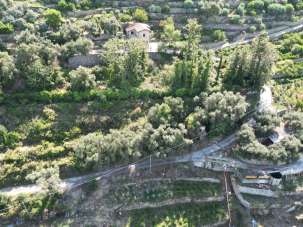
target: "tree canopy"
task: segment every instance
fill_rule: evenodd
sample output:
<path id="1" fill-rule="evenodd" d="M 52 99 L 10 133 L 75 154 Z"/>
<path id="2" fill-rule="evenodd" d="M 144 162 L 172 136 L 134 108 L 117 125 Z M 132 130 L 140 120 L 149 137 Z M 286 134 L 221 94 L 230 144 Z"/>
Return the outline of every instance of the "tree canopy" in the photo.
<path id="1" fill-rule="evenodd" d="M 236 50 L 232 56 L 227 70 L 223 81 L 227 89 L 236 90 L 245 89 L 256 89 L 260 90 L 262 86 L 270 80 L 272 76 L 272 71 L 274 63 L 277 57 L 276 51 L 273 45 L 269 41 L 267 35 L 260 35 L 256 40 L 255 38 L 250 46 L 242 47 Z"/>

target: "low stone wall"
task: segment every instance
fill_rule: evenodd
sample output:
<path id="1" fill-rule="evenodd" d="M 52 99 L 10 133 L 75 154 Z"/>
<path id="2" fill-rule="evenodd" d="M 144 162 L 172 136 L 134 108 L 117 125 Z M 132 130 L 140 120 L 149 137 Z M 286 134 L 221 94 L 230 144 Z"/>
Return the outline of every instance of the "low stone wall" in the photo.
<path id="1" fill-rule="evenodd" d="M 278 194 L 275 192 L 271 190 L 264 189 L 260 189 L 254 188 L 243 186 L 238 186 L 240 193 L 250 194 L 253 195 L 269 197 L 278 198 Z"/>
<path id="2" fill-rule="evenodd" d="M 231 177 L 231 181 L 233 189 L 234 192 L 237 198 L 241 204 L 243 206 L 248 209 L 250 209 L 250 203 L 244 199 L 242 195 L 241 194 L 235 179 L 234 177 Z"/>
<path id="3" fill-rule="evenodd" d="M 0 40 L 3 42 L 12 42 L 16 39 L 13 38 L 16 36 L 16 33 L 12 33 L 14 34 L 0 34 Z"/>
<path id="4" fill-rule="evenodd" d="M 68 67 L 74 69 L 79 67 L 80 66 L 88 67 L 92 67 L 101 63 L 100 56 L 97 54 L 90 54 L 88 55 L 79 55 L 69 58 L 68 63 Z"/>
<path id="5" fill-rule="evenodd" d="M 93 67 L 97 65 L 102 63 L 99 53 L 90 53 L 92 54 L 84 55 L 77 55 L 72 57 L 68 59 L 67 67 L 73 69 L 75 69 L 79 67 L 80 66 L 89 67 Z M 163 55 L 171 56 L 173 55 L 157 52 L 152 52 L 154 53 L 149 53 L 149 57 L 153 60 L 157 62 L 157 61 L 161 61 L 163 57 Z"/>
<path id="6" fill-rule="evenodd" d="M 226 23 L 221 23 L 223 24 L 217 23 L 219 24 L 208 24 L 203 27 L 206 29 L 212 30 L 214 29 L 218 29 L 223 30 L 227 32 L 243 31 L 248 29 L 249 25 L 234 25 Z"/>
<path id="7" fill-rule="evenodd" d="M 206 43 L 202 44 L 202 47 L 206 49 L 214 49 L 220 47 L 225 43 L 227 42 L 223 41 L 220 41 L 222 42 L 218 42 Z"/>
<path id="8" fill-rule="evenodd" d="M 221 227 L 219 226 L 223 227 L 221 226 L 227 226 L 227 224 L 229 221 L 229 219 L 228 219 L 218 222 L 208 225 L 204 225 L 203 227 Z"/>
<path id="9" fill-rule="evenodd" d="M 191 198 L 189 197 L 179 198 L 161 201 L 162 202 L 156 202 L 152 203 L 148 202 L 139 202 L 122 209 L 125 211 L 135 210 L 147 208 L 156 208 L 178 204 L 195 203 L 205 203 L 218 202 L 222 202 L 225 200 L 224 196 L 219 196 L 215 197 L 210 197 L 198 199 Z"/>
<path id="10" fill-rule="evenodd" d="M 284 165 L 286 164 L 286 162 L 282 162 L 280 161 L 276 163 L 272 162 L 273 161 L 266 160 L 250 159 L 246 159 L 238 156 L 237 158 L 243 162 L 250 164 L 257 165 L 265 165 L 269 166 Z"/>
<path id="11" fill-rule="evenodd" d="M 174 181 L 179 181 L 196 182 L 204 182 L 220 184 L 221 183 L 220 179 L 216 178 L 210 178 L 204 177 L 206 178 L 200 178 L 196 177 L 190 178 L 178 177 L 176 178 L 152 178 L 140 180 L 139 184 L 140 183 L 153 182 L 158 182 L 169 181 L 167 182 Z M 131 185 L 136 184 L 138 183 L 129 183 L 125 185 Z"/>
<path id="12" fill-rule="evenodd" d="M 269 180 L 267 179 L 248 179 L 250 180 L 246 179 L 242 179 L 241 182 L 243 184 L 268 184 L 269 182 Z"/>
<path id="13" fill-rule="evenodd" d="M 113 11 L 118 9 L 121 11 L 132 9 L 135 9 L 141 6 L 137 5 L 133 5 L 127 4 L 129 5 L 114 7 L 104 7 L 95 9 L 87 10 L 80 10 L 67 12 L 67 15 L 70 17 L 82 17 L 89 16 L 102 13 L 103 12 L 108 12 Z M 196 8 L 190 8 L 176 7 L 174 8 L 170 8 L 169 14 L 165 15 L 166 17 L 161 13 L 149 13 L 149 17 L 152 19 L 159 18 L 160 15 L 162 17 L 160 18 L 165 18 L 168 16 L 176 16 L 176 14 L 188 15 L 191 14 L 198 14 L 198 9 Z"/>

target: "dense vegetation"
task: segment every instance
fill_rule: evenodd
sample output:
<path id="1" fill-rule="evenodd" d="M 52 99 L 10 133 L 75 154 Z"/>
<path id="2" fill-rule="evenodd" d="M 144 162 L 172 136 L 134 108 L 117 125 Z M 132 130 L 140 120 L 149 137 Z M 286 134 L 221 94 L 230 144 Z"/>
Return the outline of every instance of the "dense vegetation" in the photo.
<path id="1" fill-rule="evenodd" d="M 268 113 L 258 114 L 255 116 L 256 124 L 254 127 L 243 125 L 239 134 L 240 146 L 235 149 L 236 153 L 247 158 L 261 159 L 276 162 L 290 162 L 299 158 L 303 150 L 302 139 L 303 134 L 301 121 L 303 121 L 302 108 L 302 77 L 301 62 L 295 62 L 294 59 L 300 59 L 301 57 L 299 50 L 302 43 L 302 36 L 300 33 L 286 34 L 283 38 L 275 43 L 276 44 L 279 56 L 275 71 L 275 80 L 273 83 L 273 93 L 277 110 L 288 108 L 288 111 L 280 116 L 275 113 Z M 286 133 L 286 137 L 277 143 L 269 146 L 262 145 L 262 141 L 278 132 L 275 130 L 282 125 Z"/>
<path id="2" fill-rule="evenodd" d="M 298 158 L 303 149 L 302 130 L 302 123 L 298 123 L 303 121 L 303 114 L 300 112 L 292 112 L 285 115 L 283 120 L 274 114 L 269 113 L 259 114 L 256 118 L 257 122 L 255 128 L 252 127 L 246 124 L 242 126 L 241 130 L 238 134 L 239 140 L 239 147 L 235 148 L 235 151 L 242 156 L 249 158 L 268 160 L 275 162 L 289 162 L 294 160 Z M 286 130 L 290 135 L 284 138 L 279 142 L 269 146 L 264 146 L 261 142 L 266 136 L 270 136 L 274 134 L 276 128 L 280 125 L 281 121 L 285 122 Z"/>
<path id="3" fill-rule="evenodd" d="M 229 134 L 239 127 L 249 112 L 255 110 L 258 95 L 263 86 L 271 82 L 274 74 L 275 81 L 273 85 L 274 98 L 279 107 L 288 107 L 288 113 L 280 117 L 276 114 L 264 113 L 255 115 L 256 124 L 253 128 L 245 124 L 239 133 L 239 146 L 235 148 L 236 154 L 244 157 L 280 161 L 290 161 L 298 158 L 302 149 L 303 136 L 302 99 L 302 63 L 293 61 L 303 56 L 301 34 L 286 35 L 282 40 L 272 44 L 266 34 L 260 35 L 250 44 L 222 51 L 214 51 L 200 48 L 203 41 L 223 41 L 231 38 L 221 29 L 205 27 L 203 22 L 212 23 L 220 17 L 232 25 L 247 25 L 247 32 L 253 33 L 267 28 L 262 18 L 281 20 L 297 20 L 297 13 L 303 9 L 303 1 L 274 1 L 266 0 L 240 1 L 238 5 L 230 5 L 225 1 L 181 1 L 181 7 L 185 14 L 202 15 L 192 19 L 174 17 L 170 4 L 154 4 L 122 10 L 114 10 L 120 7 L 121 1 L 112 2 L 111 10 L 105 10 L 106 4 L 102 1 L 94 0 L 47 0 L 39 2 L 0 0 L 0 187 L 36 183 L 40 185 L 44 194 L 25 200 L 25 198 L 0 199 L 0 209 L 10 203 L 19 208 L 6 217 L 20 213 L 23 217 L 40 216 L 45 209 L 51 209 L 55 198 L 60 197 L 60 179 L 135 161 L 150 156 L 163 159 L 190 150 L 202 140 Z M 156 16 L 159 23 L 153 27 L 155 40 L 162 41 L 160 59 L 153 61 L 147 50 L 147 43 L 139 39 L 126 37 L 125 28 L 128 22 L 153 22 Z M 282 122 L 290 136 L 275 144 L 267 147 L 262 144 L 263 139 L 271 135 Z M 70 67 L 71 58 L 98 55 L 98 63 L 91 67 Z M 197 212 L 185 206 L 186 212 L 179 215 L 188 222 Z M 174 208 L 167 213 L 156 217 L 152 223 L 157 223 L 170 218 Z M 32 209 L 27 216 L 20 207 L 20 201 L 24 201 Z M 226 214 L 214 204 L 215 216 L 219 213 L 219 220 Z M 147 210 L 143 217 L 154 216 L 154 211 Z M 206 211 L 197 221 L 213 213 Z M 169 16 L 164 20 L 158 18 L 160 13 Z M 204 194 L 213 193 L 204 188 L 200 190 Z M 207 208 L 197 205 L 199 211 Z M 170 188 L 179 188 L 177 183 Z M 77 14 L 85 12 L 85 17 Z M 98 9 L 95 11 L 85 11 L 89 9 Z M 57 195 L 50 198 L 49 193 Z"/>
<path id="4" fill-rule="evenodd" d="M 54 166 L 59 166 L 61 177 L 70 175 L 71 171 L 77 169 L 81 171 L 104 168 L 114 164 L 125 163 L 150 155 L 165 157 L 178 153 L 171 147 L 188 148 L 198 138 L 217 136 L 228 133 L 237 127 L 249 106 L 244 97 L 237 93 L 222 91 L 222 74 L 220 68 L 215 69 L 213 57 L 214 53 L 200 49 L 199 45 L 202 35 L 202 27 L 196 19 L 188 20 L 184 34 L 184 47 L 179 58 L 165 65 L 155 65 L 146 52 L 145 43 L 139 40 L 119 38 L 121 31 L 121 20 L 113 14 L 100 14 L 72 23 L 61 13 L 55 10 L 45 10 L 39 20 L 27 21 L 28 27 L 16 37 L 15 53 L 5 51 L 0 54 L 1 64 L 0 73 L 1 77 L 2 97 L 1 101 L 5 106 L 1 120 L 1 185 L 11 185 L 34 181 L 26 175 Z M 70 57 L 80 54 L 87 54 L 93 47 L 93 42 L 84 33 L 95 36 L 101 33 L 117 36 L 104 44 L 101 58 L 105 60 L 93 68 L 80 67 L 72 70 L 64 66 Z M 170 30 L 175 30 L 172 22 L 169 18 L 164 26 L 163 35 L 170 42 L 176 41 L 176 37 L 167 37 Z M 140 87 L 150 78 L 158 82 L 162 90 Z M 270 77 L 270 66 L 260 70 L 259 80 Z M 271 48 L 267 40 L 262 38 L 254 43 L 251 48 L 260 43 Z M 258 61 L 272 64 L 274 59 L 260 56 Z M 14 3 L 7 3 L 6 8 L 16 10 Z M 101 25 L 92 31 L 96 23 Z M 21 113 L 20 104 L 25 105 Z M 117 111 L 117 116 L 112 115 L 113 111 Z M 118 103 L 122 108 L 114 107 Z M 87 105 L 82 104 L 89 101 Z"/>

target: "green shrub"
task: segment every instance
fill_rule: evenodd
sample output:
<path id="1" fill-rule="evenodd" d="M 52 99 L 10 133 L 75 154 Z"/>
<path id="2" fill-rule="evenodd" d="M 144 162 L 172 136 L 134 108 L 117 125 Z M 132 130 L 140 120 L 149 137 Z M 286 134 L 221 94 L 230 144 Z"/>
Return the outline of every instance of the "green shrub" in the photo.
<path id="1" fill-rule="evenodd" d="M 234 15 L 229 18 L 229 19 L 232 24 L 241 24 L 242 23 L 240 15 Z"/>
<path id="2" fill-rule="evenodd" d="M 147 12 L 143 9 L 139 8 L 137 8 L 134 13 L 133 16 L 133 17 L 136 21 L 143 22 L 147 22 L 148 20 L 148 16 Z"/>
<path id="3" fill-rule="evenodd" d="M 91 8 L 92 8 L 93 4 L 92 6 L 92 1 L 90 0 L 81 0 L 79 4 L 80 8 L 83 9 L 87 10 Z"/>
<path id="4" fill-rule="evenodd" d="M 293 15 L 293 14 L 295 10 L 292 4 L 287 4 L 285 5 L 286 11 L 286 12 L 289 16 Z"/>
<path id="5" fill-rule="evenodd" d="M 301 58 L 303 55 L 303 45 L 296 44 L 292 47 L 291 52 L 292 53 L 296 55 L 299 55 Z"/>
<path id="6" fill-rule="evenodd" d="M 121 22 L 130 22 L 132 20 L 132 16 L 128 14 L 124 13 L 121 14 L 120 13 L 118 17 Z"/>
<path id="7" fill-rule="evenodd" d="M 269 5 L 275 2 L 275 0 L 263 0 L 264 4 L 264 7 L 267 11 Z"/>
<path id="8" fill-rule="evenodd" d="M 148 11 L 151 13 L 161 13 L 161 7 L 153 4 L 149 6 Z"/>
<path id="9" fill-rule="evenodd" d="M 280 17 L 278 16 L 283 16 L 286 12 L 286 7 L 284 5 L 277 3 L 273 3 L 269 5 L 268 8 L 268 13 L 273 16 Z"/>
<path id="10" fill-rule="evenodd" d="M 43 15 L 44 15 L 46 22 L 46 24 L 55 29 L 58 29 L 59 27 L 63 22 L 63 18 L 60 11 L 53 9 L 49 9 L 45 11 Z"/>
<path id="11" fill-rule="evenodd" d="M 302 1 L 297 4 L 296 5 L 296 10 L 303 10 L 303 1 Z"/>
<path id="12" fill-rule="evenodd" d="M 223 8 L 221 13 L 223 17 L 224 16 L 228 16 L 229 12 L 230 12 L 228 8 Z"/>
<path id="13" fill-rule="evenodd" d="M 164 5 L 161 10 L 163 12 L 161 13 L 168 14 L 170 11 L 170 6 L 168 4 L 164 4 Z"/>
<path id="14" fill-rule="evenodd" d="M 266 29 L 266 25 L 263 23 L 262 23 L 258 25 L 258 30 L 265 30 Z"/>
<path id="15" fill-rule="evenodd" d="M 194 4 L 192 0 L 185 0 L 184 3 L 184 7 L 187 8 L 192 8 Z"/>
<path id="16" fill-rule="evenodd" d="M 236 13 L 241 16 L 244 16 L 245 12 L 245 8 L 244 3 L 243 3 L 239 4 L 239 5 L 236 10 Z"/>
<path id="17" fill-rule="evenodd" d="M 212 36 L 213 40 L 218 41 L 222 41 L 226 39 L 226 36 L 224 31 L 220 30 L 214 30 L 212 34 Z"/>
<path id="18" fill-rule="evenodd" d="M 96 87 L 95 75 L 92 73 L 90 69 L 83 67 L 80 66 L 80 67 L 75 70 L 74 70 L 69 73 L 70 77 L 71 86 L 72 90 L 89 90 Z"/>
<path id="19" fill-rule="evenodd" d="M 20 135 L 18 133 L 14 132 L 8 132 L 8 131 L 4 126 L 0 124 L 0 151 L 5 149 L 8 148 L 14 148 L 16 147 L 20 140 Z"/>
<path id="20" fill-rule="evenodd" d="M 248 10 L 251 11 L 256 11 L 257 13 L 261 13 L 263 11 L 264 7 L 264 2 L 261 0 L 254 0 L 250 2 L 247 5 Z"/>
<path id="21" fill-rule="evenodd" d="M 74 3 L 70 2 L 66 2 L 66 0 L 61 0 L 56 4 L 58 5 L 58 9 L 62 11 L 72 11 L 76 9 L 76 7 Z"/>
<path id="22" fill-rule="evenodd" d="M 6 23 L 6 24 L 1 21 L 0 22 L 0 34 L 9 34 L 13 32 L 14 32 L 14 28 L 12 24 L 8 23 Z"/>
<path id="23" fill-rule="evenodd" d="M 256 26 L 253 25 L 249 27 L 248 30 L 249 33 L 252 33 L 256 32 L 257 28 L 256 30 Z"/>

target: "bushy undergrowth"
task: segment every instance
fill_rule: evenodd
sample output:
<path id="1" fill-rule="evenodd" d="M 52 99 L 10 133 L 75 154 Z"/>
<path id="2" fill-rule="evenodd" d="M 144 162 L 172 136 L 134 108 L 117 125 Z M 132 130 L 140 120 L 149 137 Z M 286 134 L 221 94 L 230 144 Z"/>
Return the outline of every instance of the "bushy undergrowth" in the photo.
<path id="1" fill-rule="evenodd" d="M 0 212 L 0 217 L 3 221 L 8 220 L 17 216 L 21 219 L 26 220 L 35 220 L 39 221 L 48 217 L 55 214 L 59 214 L 64 211 L 64 206 L 62 203 L 58 203 L 58 201 L 63 195 L 59 194 L 48 195 L 44 193 L 38 193 L 40 194 L 25 195 L 21 195 L 17 197 L 10 197 L 0 196 Z"/>

